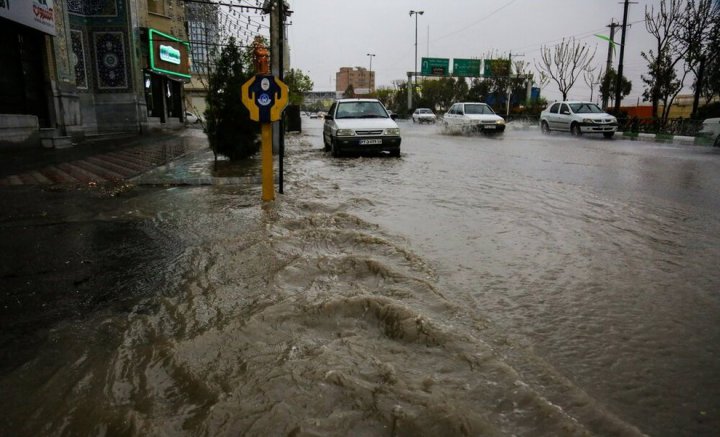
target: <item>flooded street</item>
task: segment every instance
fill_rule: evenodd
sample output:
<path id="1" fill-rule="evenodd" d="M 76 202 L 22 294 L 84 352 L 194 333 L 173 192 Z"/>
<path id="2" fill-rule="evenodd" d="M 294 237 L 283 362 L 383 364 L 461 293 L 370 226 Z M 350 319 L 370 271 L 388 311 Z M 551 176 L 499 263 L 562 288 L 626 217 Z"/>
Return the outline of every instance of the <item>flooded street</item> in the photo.
<path id="1" fill-rule="evenodd" d="M 3 284 L 25 292 L 5 297 L 2 372 L 0 376 L 0 435 L 628 435 L 715 435 L 720 427 L 720 154 L 717 149 L 541 134 L 536 130 L 511 129 L 498 137 L 446 135 L 437 127 L 401 123 L 403 139 L 401 158 L 369 157 L 333 158 L 322 150 L 321 121 L 304 119 L 304 135 L 288 146 L 284 193 L 275 204 L 260 206 L 260 189 L 240 186 L 135 187 L 121 193 L 49 192 L 41 211 L 25 205 L 7 212 L 0 231 L 21 241 L 39 233 L 63 245 L 46 271 L 53 272 L 67 263 L 83 272 L 78 278 L 4 271 Z M 52 311 L 26 296 L 54 284 Z M 94 289 L 93 297 L 62 303 L 59 297 Z M 7 254 L 22 244 L 5 242 L 4 265 L 23 264 Z"/>

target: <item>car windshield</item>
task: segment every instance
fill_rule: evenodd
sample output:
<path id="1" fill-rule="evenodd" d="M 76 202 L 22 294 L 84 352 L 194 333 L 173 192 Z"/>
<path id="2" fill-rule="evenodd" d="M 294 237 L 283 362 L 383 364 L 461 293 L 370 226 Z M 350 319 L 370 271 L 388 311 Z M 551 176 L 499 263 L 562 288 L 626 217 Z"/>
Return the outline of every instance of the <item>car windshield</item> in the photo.
<path id="1" fill-rule="evenodd" d="M 417 113 L 418 112 L 420 114 L 432 114 L 432 111 L 428 109 L 418 109 Z"/>
<path id="2" fill-rule="evenodd" d="M 602 113 L 604 112 L 598 105 L 591 103 L 574 103 L 569 105 L 573 113 Z"/>
<path id="3" fill-rule="evenodd" d="M 388 115 L 383 106 L 379 102 L 373 101 L 358 101 L 356 102 L 342 102 L 338 104 L 336 115 L 336 119 L 361 118 L 388 118 Z"/>
<path id="4" fill-rule="evenodd" d="M 465 104 L 465 114 L 495 114 L 492 110 L 488 105 L 484 104 Z"/>

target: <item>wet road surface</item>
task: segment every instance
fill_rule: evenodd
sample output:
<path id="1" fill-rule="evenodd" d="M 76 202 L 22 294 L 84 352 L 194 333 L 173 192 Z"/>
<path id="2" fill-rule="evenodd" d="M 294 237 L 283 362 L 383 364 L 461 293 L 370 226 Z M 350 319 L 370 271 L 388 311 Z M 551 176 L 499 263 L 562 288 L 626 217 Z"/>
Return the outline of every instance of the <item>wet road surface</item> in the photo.
<path id="1" fill-rule="evenodd" d="M 714 435 L 720 424 L 720 329 L 719 218 L 720 156 L 715 149 L 550 135 L 511 129 L 499 137 L 446 135 L 433 126 L 403 125 L 403 152 L 400 158 L 368 157 L 334 159 L 321 151 L 320 121 L 306 120 L 305 137 L 288 149 L 286 194 L 272 206 L 258 206 L 259 189 L 239 187 L 132 188 L 116 193 L 43 191 L 43 209 L 34 204 L 16 206 L 3 222 L 3 253 L 23 253 L 58 247 L 57 259 L 18 275 L 5 268 L 2 284 L 15 292 L 4 300 L 4 363 L 0 383 L 1 428 L 11 434 L 330 435 Z M 54 316 L 39 305 L 54 290 Z M 6 255 L 3 263 L 20 270 L 22 257 Z M 31 250 L 26 244 L 39 234 L 45 238 Z M 88 297 L 65 300 L 75 289 Z"/>

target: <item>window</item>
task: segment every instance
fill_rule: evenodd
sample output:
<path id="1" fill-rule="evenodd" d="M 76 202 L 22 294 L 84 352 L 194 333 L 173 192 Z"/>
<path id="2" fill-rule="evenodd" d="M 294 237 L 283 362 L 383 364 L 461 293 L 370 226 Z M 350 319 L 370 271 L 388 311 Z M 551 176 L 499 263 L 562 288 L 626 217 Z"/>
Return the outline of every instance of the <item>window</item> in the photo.
<path id="1" fill-rule="evenodd" d="M 558 103 L 556 103 L 552 105 L 550 109 L 550 112 L 556 114 L 559 112 L 560 104 Z"/>
<path id="2" fill-rule="evenodd" d="M 570 112 L 568 107 L 567 104 L 562 104 L 560 109 L 560 113 L 563 114 L 565 113 L 566 114 Z"/>
<path id="3" fill-rule="evenodd" d="M 209 62 L 211 42 L 213 41 L 210 28 L 205 22 L 199 21 L 188 21 L 188 30 L 192 60 L 191 71 L 195 73 L 205 73 Z"/>
<path id="4" fill-rule="evenodd" d="M 465 107 L 465 112 L 468 114 L 492 114 L 494 113 L 491 108 L 487 105 L 483 104 L 466 104 Z"/>
<path id="5" fill-rule="evenodd" d="M 165 7 L 165 0 L 148 0 L 148 12 L 164 15 L 166 14 Z"/>
<path id="6" fill-rule="evenodd" d="M 573 113 L 601 113 L 605 112 L 597 105 L 592 103 L 578 103 L 576 104 L 570 104 L 570 108 L 572 109 Z"/>
<path id="7" fill-rule="evenodd" d="M 336 117 L 337 119 L 356 118 L 388 118 L 387 113 L 382 105 L 376 101 L 361 101 L 357 102 L 339 102 Z"/>

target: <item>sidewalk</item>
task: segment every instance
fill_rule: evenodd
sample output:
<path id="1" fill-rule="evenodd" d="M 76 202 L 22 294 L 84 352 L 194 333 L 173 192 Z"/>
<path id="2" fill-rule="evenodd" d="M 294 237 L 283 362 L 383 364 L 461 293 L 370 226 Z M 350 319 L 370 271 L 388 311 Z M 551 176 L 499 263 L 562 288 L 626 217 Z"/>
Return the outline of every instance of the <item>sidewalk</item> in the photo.
<path id="1" fill-rule="evenodd" d="M 135 136 L 96 142 L 85 143 L 70 149 L 37 149 L 14 151 L 1 151 L 0 156 L 0 186 L 31 185 L 51 185 L 56 184 L 77 185 L 111 183 L 129 180 L 139 183 L 168 183 L 172 182 L 171 172 L 176 173 L 180 183 L 195 183 L 208 182 L 207 178 L 211 176 L 210 167 L 214 161 L 213 152 L 209 150 L 207 138 L 200 129 L 184 129 L 173 132 Z M 168 165 L 181 158 L 177 164 Z"/>

